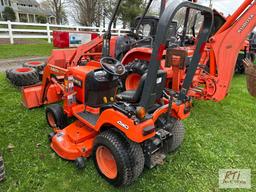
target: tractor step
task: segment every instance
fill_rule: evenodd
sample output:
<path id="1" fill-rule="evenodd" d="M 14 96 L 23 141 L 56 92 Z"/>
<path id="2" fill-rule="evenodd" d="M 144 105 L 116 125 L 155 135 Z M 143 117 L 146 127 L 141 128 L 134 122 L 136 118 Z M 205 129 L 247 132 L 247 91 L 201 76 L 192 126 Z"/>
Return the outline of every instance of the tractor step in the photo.
<path id="1" fill-rule="evenodd" d="M 85 111 L 83 112 L 81 112 L 77 114 L 79 116 L 83 119 L 90 123 L 91 125 L 95 126 L 97 122 L 97 121 L 99 118 L 99 114 L 95 114 Z"/>

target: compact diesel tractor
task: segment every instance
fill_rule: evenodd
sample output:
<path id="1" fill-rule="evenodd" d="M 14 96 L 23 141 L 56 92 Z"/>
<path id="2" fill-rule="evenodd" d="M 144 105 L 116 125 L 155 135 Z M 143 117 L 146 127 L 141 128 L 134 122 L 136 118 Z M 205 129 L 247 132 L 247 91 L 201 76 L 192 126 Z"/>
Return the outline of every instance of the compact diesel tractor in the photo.
<path id="1" fill-rule="evenodd" d="M 208 100 L 219 101 L 223 100 L 227 94 L 234 71 L 238 54 L 244 42 L 256 24 L 256 0 L 246 0 L 224 24 L 214 32 L 214 10 L 188 1 L 175 0 L 167 7 L 160 18 L 154 40 L 153 48 L 142 47 L 137 48 L 123 58 L 122 63 L 111 55 L 111 35 L 109 29 L 104 36 L 102 53 L 100 59 L 91 60 L 80 66 L 66 62 L 67 66 L 56 65 L 57 61 L 48 63 L 44 71 L 42 85 L 28 87 L 23 90 L 24 104 L 29 108 L 64 100 L 63 106 L 55 104 L 46 107 L 46 118 L 53 131 L 50 135 L 51 147 L 61 158 L 75 161 L 78 167 L 84 167 L 85 158 L 92 157 L 99 174 L 109 182 L 116 186 L 128 185 L 138 178 L 145 166 L 151 168 L 163 161 L 167 154 L 175 150 L 181 145 L 184 135 L 184 128 L 181 121 L 189 116 L 191 107 L 192 97 Z M 186 46 L 182 43 L 184 38 L 177 34 L 176 15 L 181 9 L 185 9 L 188 16 L 191 11 L 197 11 L 202 17 L 202 24 L 199 32 L 191 46 Z M 136 59 L 149 61 L 147 72 L 142 75 L 135 90 L 120 91 L 119 85 L 127 71 L 124 66 L 125 62 L 132 62 Z M 120 0 L 112 17 L 114 18 L 122 0 Z M 67 118 L 74 118 L 73 123 L 67 124 Z M 73 58 L 72 60 L 81 61 L 81 57 Z"/>

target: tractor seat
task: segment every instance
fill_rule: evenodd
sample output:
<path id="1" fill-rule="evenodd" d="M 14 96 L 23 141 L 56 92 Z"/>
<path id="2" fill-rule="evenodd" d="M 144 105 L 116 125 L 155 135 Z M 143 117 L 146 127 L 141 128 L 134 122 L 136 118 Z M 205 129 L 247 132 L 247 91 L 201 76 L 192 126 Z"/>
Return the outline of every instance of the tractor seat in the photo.
<path id="1" fill-rule="evenodd" d="M 141 98 L 142 93 L 144 85 L 147 75 L 148 74 L 144 74 L 140 80 L 138 87 L 136 90 L 131 90 L 125 91 L 115 96 L 118 101 L 122 101 L 130 103 L 139 103 Z M 165 86 L 166 76 L 166 72 L 159 70 L 157 76 L 157 78 L 162 78 L 162 80 L 160 83 L 156 84 L 157 98 L 158 99 L 162 96 L 162 92 Z"/>

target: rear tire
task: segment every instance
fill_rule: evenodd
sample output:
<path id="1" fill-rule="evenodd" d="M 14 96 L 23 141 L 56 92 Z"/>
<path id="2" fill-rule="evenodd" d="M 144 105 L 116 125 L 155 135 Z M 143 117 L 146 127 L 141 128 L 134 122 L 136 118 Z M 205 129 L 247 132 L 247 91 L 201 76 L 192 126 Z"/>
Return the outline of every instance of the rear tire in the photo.
<path id="1" fill-rule="evenodd" d="M 117 132 L 108 130 L 99 134 L 96 138 L 94 143 L 93 152 L 93 157 L 94 163 L 99 174 L 111 184 L 115 186 L 122 186 L 130 184 L 137 179 L 142 172 L 144 168 L 144 163 L 145 161 L 143 152 L 141 146 L 137 143 L 130 141 Z"/>
<path id="2" fill-rule="evenodd" d="M 181 145 L 183 142 L 185 133 L 185 129 L 183 123 L 179 120 L 175 120 L 175 121 L 172 125 L 172 127 L 168 127 L 166 130 L 172 133 L 172 138 L 169 139 L 168 138 L 164 147 L 165 148 L 165 152 L 169 153 L 172 152 L 176 151 Z"/>
<path id="3" fill-rule="evenodd" d="M 123 83 L 125 90 L 136 90 L 140 81 L 140 79 L 143 75 L 143 74 L 147 73 L 148 67 L 148 62 L 143 60 L 139 60 L 135 59 L 130 65 L 126 66 L 126 69 L 128 72 L 126 76 L 123 80 Z"/>
<path id="4" fill-rule="evenodd" d="M 0 182 L 4 180 L 5 176 L 5 171 L 3 159 L 2 155 L 0 153 Z"/>
<path id="5" fill-rule="evenodd" d="M 17 68 L 11 69 L 6 71 L 6 75 L 9 80 L 16 86 L 24 86 L 33 85 L 39 82 L 39 77 L 37 71 L 35 69 L 26 67 L 19 67 Z"/>
<path id="6" fill-rule="evenodd" d="M 46 107 L 46 117 L 48 125 L 52 128 L 55 133 L 57 129 L 62 129 L 66 127 L 66 116 L 65 116 L 63 108 L 58 104 L 53 104 Z"/>
<path id="7" fill-rule="evenodd" d="M 164 116 L 159 117 L 159 118 L 156 123 L 157 127 L 162 128 L 172 134 L 172 136 L 167 138 L 168 139 L 164 140 L 163 147 L 163 152 L 167 154 L 172 152 L 176 150 L 180 147 L 183 142 L 185 133 L 185 129 L 183 124 L 181 121 L 174 118 L 172 118 L 170 124 L 168 125 L 165 114 Z"/>

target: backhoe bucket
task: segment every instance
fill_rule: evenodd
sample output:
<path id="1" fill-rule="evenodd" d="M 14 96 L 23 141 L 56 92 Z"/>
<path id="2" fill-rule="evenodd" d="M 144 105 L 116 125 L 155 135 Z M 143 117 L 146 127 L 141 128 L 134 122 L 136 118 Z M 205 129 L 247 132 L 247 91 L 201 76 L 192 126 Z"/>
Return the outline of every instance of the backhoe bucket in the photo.
<path id="1" fill-rule="evenodd" d="M 244 61 L 245 69 L 247 84 L 248 92 L 254 97 L 256 97 L 256 65 L 253 64 L 249 59 L 245 59 Z"/>
<path id="2" fill-rule="evenodd" d="M 29 109 L 33 108 L 38 107 L 44 104 L 48 104 L 58 102 L 61 98 L 61 91 L 58 86 L 52 85 L 48 88 L 46 97 L 46 101 L 44 103 L 41 99 L 42 89 L 43 89 L 42 85 L 36 85 L 34 86 L 24 87 L 22 90 L 22 101 L 24 106 Z"/>

